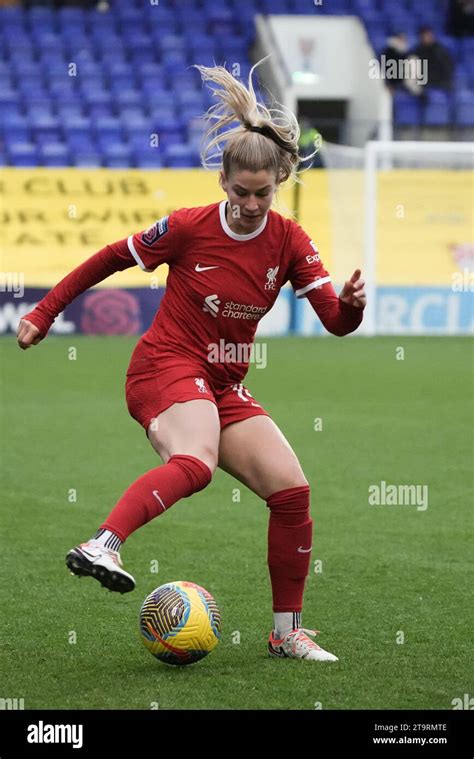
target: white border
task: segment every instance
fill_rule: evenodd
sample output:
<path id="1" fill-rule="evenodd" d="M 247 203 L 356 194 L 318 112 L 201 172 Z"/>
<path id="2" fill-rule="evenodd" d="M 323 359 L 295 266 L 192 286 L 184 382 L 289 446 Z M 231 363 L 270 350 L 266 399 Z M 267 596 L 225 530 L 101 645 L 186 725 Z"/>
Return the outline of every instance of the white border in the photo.
<path id="1" fill-rule="evenodd" d="M 224 232 L 230 237 L 235 240 L 244 241 L 252 239 L 258 236 L 266 227 L 268 212 L 265 216 L 264 220 L 258 228 L 252 232 L 244 235 L 238 234 L 232 231 L 229 226 L 226 219 L 226 205 L 228 201 L 224 200 L 220 202 L 219 207 L 220 222 Z"/>
<path id="2" fill-rule="evenodd" d="M 133 235 L 130 235 L 127 240 L 127 244 L 130 252 L 140 268 L 146 272 L 151 272 L 154 270 L 146 268 L 135 247 L 133 241 Z"/>
<path id="3" fill-rule="evenodd" d="M 305 296 L 311 290 L 321 286 L 328 283 L 332 281 L 331 276 L 320 278 L 314 281 L 308 285 L 300 289 L 295 291 L 296 298 L 301 298 Z"/>

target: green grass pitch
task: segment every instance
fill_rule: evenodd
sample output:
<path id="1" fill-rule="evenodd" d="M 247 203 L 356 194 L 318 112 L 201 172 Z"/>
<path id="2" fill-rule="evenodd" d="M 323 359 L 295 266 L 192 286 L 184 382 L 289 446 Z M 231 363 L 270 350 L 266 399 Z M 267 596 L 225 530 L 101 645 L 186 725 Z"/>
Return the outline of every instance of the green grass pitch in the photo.
<path id="1" fill-rule="evenodd" d="M 252 368 L 246 380 L 249 389 L 270 412 L 296 450 L 311 485 L 314 544 L 302 625 L 321 631 L 318 642 L 341 658 L 337 664 L 269 659 L 265 650 L 272 619 L 270 588 L 266 563 L 267 508 L 261 500 L 220 470 L 207 490 L 181 502 L 132 536 L 122 550 L 125 567 L 137 578 L 137 590 L 124 596 L 110 593 L 93 580 L 71 577 L 63 560 L 70 547 L 91 536 L 125 489 L 145 471 L 160 464 L 138 424 L 128 416 L 124 395 L 125 370 L 136 338 L 53 337 L 23 353 L 12 337 L 1 340 L 2 481 L 1 538 L 2 583 L 1 698 L 23 698 L 25 709 L 452 709 L 452 700 L 472 691 L 472 674 L 469 670 L 469 592 L 467 574 L 470 538 L 472 483 L 472 344 L 464 338 L 267 339 L 268 368 Z M 137 622 L 141 602 L 154 587 L 179 578 L 203 585 L 215 596 L 223 617 L 222 641 L 211 655 L 191 667 L 171 668 L 155 660 L 138 641 Z M 429 507 L 422 511 L 414 505 L 368 505 L 368 488 L 383 481 L 388 483 L 428 485 Z M 233 488 L 241 487 L 241 503 L 233 502 Z M 77 347 L 76 361 L 67 357 L 70 346 Z M 77 502 L 69 502 L 70 489 L 77 490 Z"/>

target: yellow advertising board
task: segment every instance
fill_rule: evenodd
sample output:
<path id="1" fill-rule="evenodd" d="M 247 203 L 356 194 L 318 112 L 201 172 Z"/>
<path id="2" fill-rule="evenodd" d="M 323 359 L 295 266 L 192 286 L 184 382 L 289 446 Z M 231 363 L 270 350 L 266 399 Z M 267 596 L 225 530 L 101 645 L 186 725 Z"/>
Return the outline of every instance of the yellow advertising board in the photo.
<path id="1" fill-rule="evenodd" d="M 143 229 L 175 208 L 207 205 L 226 197 L 218 184 L 217 173 L 198 169 L 166 169 L 157 171 L 94 169 L 5 168 L 0 175 L 0 243 L 2 271 L 22 271 L 27 285 L 51 287 L 75 267 L 102 247 Z M 472 222 L 473 192 L 472 177 L 468 171 L 395 170 L 378 173 L 377 249 L 377 280 L 379 284 L 424 285 L 449 285 L 453 271 L 462 266 L 463 254 L 472 249 Z M 361 173 L 354 185 L 352 203 L 342 191 L 340 203 L 332 172 L 310 170 L 302 175 L 299 222 L 315 242 L 328 269 L 339 279 L 352 273 L 349 269 L 360 260 L 363 241 L 363 185 Z M 153 275 L 148 275 L 136 268 L 114 275 L 101 286 L 144 287 L 149 276 L 159 276 L 159 284 L 166 282 L 166 266 Z M 294 205 L 294 189 L 281 190 L 277 211 L 289 216 Z M 354 240 L 357 244 L 357 256 L 353 252 Z"/>

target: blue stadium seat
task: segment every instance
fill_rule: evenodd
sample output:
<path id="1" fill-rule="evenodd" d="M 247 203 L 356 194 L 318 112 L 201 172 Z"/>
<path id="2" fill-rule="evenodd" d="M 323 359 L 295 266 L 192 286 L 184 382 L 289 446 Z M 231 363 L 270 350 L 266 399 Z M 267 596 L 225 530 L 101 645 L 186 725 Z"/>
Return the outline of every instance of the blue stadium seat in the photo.
<path id="1" fill-rule="evenodd" d="M 133 167 L 133 160 L 130 154 L 126 156 L 104 157 L 103 165 L 108 168 L 112 168 L 121 169 Z"/>
<path id="2" fill-rule="evenodd" d="M 102 105 L 107 106 L 112 103 L 112 97 L 111 93 L 105 90 L 93 90 L 86 92 L 82 92 L 82 98 L 83 102 L 89 106 L 96 105 Z"/>
<path id="3" fill-rule="evenodd" d="M 179 0 L 179 5 L 180 9 L 187 10 L 185 11 L 199 10 L 200 3 L 199 0 Z"/>
<path id="4" fill-rule="evenodd" d="M 88 137 L 91 132 L 92 124 L 91 119 L 83 116 L 82 117 L 72 116 L 65 116 L 62 121 L 63 128 L 69 137 Z"/>
<path id="5" fill-rule="evenodd" d="M 143 97 L 141 91 L 134 89 L 129 89 L 119 92 L 115 93 L 115 102 L 119 107 L 132 106 L 141 106 L 143 101 Z"/>
<path id="6" fill-rule="evenodd" d="M 459 44 L 459 40 L 451 36 L 443 34 L 438 34 L 438 41 L 445 47 L 446 47 L 453 57 L 456 58 L 458 57 L 458 51 L 461 52 L 461 48 Z"/>
<path id="7" fill-rule="evenodd" d="M 155 43 L 165 33 L 183 36 L 183 24 L 178 17 L 173 16 L 173 21 L 164 23 L 158 22 L 158 24 L 152 16 L 147 24 L 147 29 L 149 32 L 152 39 Z M 201 17 L 201 23 L 204 27 L 205 25 Z"/>
<path id="8" fill-rule="evenodd" d="M 99 52 L 111 51 L 115 51 L 120 50 L 125 47 L 126 41 L 123 36 L 111 33 L 106 33 L 108 34 L 103 34 L 94 40 L 90 40 L 93 42 L 93 47 Z"/>
<path id="9" fill-rule="evenodd" d="M 25 9 L 21 6 L 6 6 L 1 9 L 2 18 L 5 22 L 16 23 L 25 23 Z"/>
<path id="10" fill-rule="evenodd" d="M 159 137 L 159 144 L 160 150 L 166 151 L 167 148 L 174 145 L 182 145 L 184 140 L 185 132 L 184 128 L 177 132 L 168 132 L 158 129 L 156 131 Z"/>
<path id="11" fill-rule="evenodd" d="M 97 152 L 95 140 L 93 140 L 91 135 L 76 135 L 66 134 L 65 143 L 68 147 L 72 156 L 79 152 L 85 153 Z"/>
<path id="12" fill-rule="evenodd" d="M 468 89 L 471 81 L 470 72 L 468 68 L 462 64 L 458 64 L 455 69 L 454 74 L 454 82 L 455 90 L 458 91 Z"/>
<path id="13" fill-rule="evenodd" d="M 450 99 L 445 91 L 429 88 L 426 93 L 426 104 L 423 110 L 423 124 L 433 126 L 447 126 L 451 120 L 451 116 Z"/>
<path id="14" fill-rule="evenodd" d="M 235 34 L 239 32 L 239 25 L 231 10 L 228 10 L 219 8 L 210 12 L 208 16 L 208 26 L 210 34 L 215 36 Z"/>
<path id="15" fill-rule="evenodd" d="M 374 33 L 370 33 L 369 37 L 372 45 L 377 56 L 381 55 L 387 44 L 387 38 L 385 34 L 380 34 L 378 32 Z"/>
<path id="16" fill-rule="evenodd" d="M 190 150 L 194 157 L 206 123 L 201 117 L 215 100 L 192 65 L 240 64 L 240 78 L 246 82 L 250 68 L 248 45 L 255 37 L 254 18 L 255 12 L 282 13 L 292 12 L 324 14 L 359 13 L 378 54 L 385 47 L 387 34 L 395 24 L 413 33 L 419 23 L 432 23 L 458 63 L 455 75 L 455 92 L 464 92 L 459 97 L 427 93 L 427 107 L 403 90 L 394 97 L 394 113 L 397 124 L 448 124 L 451 113 L 460 128 L 471 125 L 472 97 L 469 93 L 474 84 L 469 65 L 473 51 L 472 40 L 447 39 L 435 1 L 398 0 L 394 5 L 381 0 L 326 0 L 318 7 L 310 0 L 182 0 L 154 5 L 137 0 L 114 0 L 106 13 L 70 5 L 57 11 L 54 0 L 39 0 L 43 4 L 30 9 L 0 10 L 0 42 L 5 41 L 5 60 L 0 62 L 0 117 L 10 119 L 0 132 L 9 143 L 15 139 L 14 125 L 17 118 L 17 138 L 36 140 L 37 156 L 44 165 L 55 165 L 66 156 L 76 165 L 123 165 L 176 165 L 183 165 Z M 149 134 L 158 132 L 161 148 L 150 155 Z M 78 64 L 77 77 L 68 77 L 68 64 L 72 61 Z M 53 147 L 49 156 L 43 153 L 49 139 Z M 22 123 L 22 109 L 27 109 Z"/>
<path id="17" fill-rule="evenodd" d="M 418 98 L 403 91 L 401 92 L 396 92 L 393 97 L 394 113 L 394 119 L 396 124 L 402 126 L 412 126 L 419 125 L 421 121 L 421 105 Z"/>
<path id="18" fill-rule="evenodd" d="M 156 170 L 161 168 L 163 165 L 163 160 L 161 156 L 148 150 L 143 152 L 137 150 L 133 155 L 133 160 L 136 167 L 142 169 Z"/>
<path id="19" fill-rule="evenodd" d="M 138 75 L 137 73 L 128 61 L 112 61 L 100 65 L 100 69 L 103 71 L 105 76 L 112 82 L 116 80 L 116 78 L 124 78 L 129 77 L 138 80 Z"/>
<path id="20" fill-rule="evenodd" d="M 83 150 L 85 151 L 78 150 L 73 154 L 72 161 L 73 165 L 78 167 L 89 168 L 94 168 L 99 167 L 103 165 L 103 160 L 101 155 L 97 152 L 93 150 Z"/>
<path id="21" fill-rule="evenodd" d="M 93 90 L 99 90 L 103 91 L 108 89 L 108 80 L 103 73 L 90 75 L 85 72 L 82 68 L 77 73 L 77 77 L 75 77 L 78 87 L 81 92 L 85 92 Z"/>
<path id="22" fill-rule="evenodd" d="M 30 142 L 32 138 L 31 130 L 28 119 L 23 116 L 10 114 L 5 116 L 1 119 L 2 127 L 3 137 L 6 142 Z"/>
<path id="23" fill-rule="evenodd" d="M 156 85 L 163 87 L 165 74 L 164 68 L 162 65 L 155 62 L 150 63 L 148 62 L 142 62 L 137 65 L 136 71 L 142 80 L 150 78 L 150 79 L 154 79 Z"/>
<path id="24" fill-rule="evenodd" d="M 151 137 L 153 130 L 148 127 L 146 128 L 134 128 L 129 130 L 125 130 L 127 133 L 127 141 L 133 151 L 142 152 L 151 149 L 156 150 L 156 147 L 152 148 L 151 141 Z"/>
<path id="25" fill-rule="evenodd" d="M 37 75 L 35 76 L 30 76 L 26 78 L 19 78 L 16 85 L 16 89 L 23 94 L 28 93 L 33 90 L 37 92 L 40 91 L 45 91 L 45 87 L 43 81 L 42 75 Z M 47 92 L 45 92 L 45 96 L 47 96 Z M 6 89 L 6 86 L 1 89 Z"/>
<path id="26" fill-rule="evenodd" d="M 186 108 L 181 111 L 180 117 L 183 122 L 186 126 L 191 121 L 196 118 L 203 117 L 207 110 L 207 108 L 202 108 L 199 112 L 195 109 Z"/>
<path id="27" fill-rule="evenodd" d="M 33 120 L 40 118 L 51 117 L 54 115 L 54 108 L 53 104 L 51 100 L 42 100 L 36 103 L 28 102 L 24 110 L 26 118 Z"/>
<path id="28" fill-rule="evenodd" d="M 187 59 L 183 53 L 177 52 L 167 53 L 165 57 L 162 60 L 163 68 L 167 77 L 172 81 L 173 81 L 175 74 L 180 73 L 186 68 L 187 64 Z"/>
<path id="29" fill-rule="evenodd" d="M 143 106 L 140 107 L 136 106 L 124 106 L 118 114 L 117 114 L 125 126 L 132 124 L 139 125 L 148 124 L 149 120 L 146 113 L 146 108 Z"/>
<path id="30" fill-rule="evenodd" d="M 61 7 L 57 12 L 59 19 L 66 20 L 71 22 L 75 21 L 79 22 L 85 18 L 85 10 L 78 6 L 67 6 L 65 7 Z"/>
<path id="31" fill-rule="evenodd" d="M 261 12 L 268 14 L 284 14 L 292 12 L 292 7 L 291 0 L 261 0 L 260 7 L 261 5 Z M 331 0 L 331 9 L 334 2 L 337 2 L 337 0 Z"/>
<path id="32" fill-rule="evenodd" d="M 176 108 L 174 106 L 170 107 L 168 106 L 162 105 L 158 107 L 155 106 L 150 109 L 150 120 L 153 122 L 157 120 L 163 119 L 168 120 L 176 118 L 177 114 Z"/>
<path id="33" fill-rule="evenodd" d="M 186 49 L 186 40 L 180 35 L 176 35 L 166 34 L 158 37 L 157 41 L 159 45 L 160 50 L 167 53 L 176 51 L 180 52 L 184 52 Z"/>
<path id="34" fill-rule="evenodd" d="M 39 162 L 38 152 L 36 146 L 31 142 L 18 142 L 16 143 L 12 143 L 7 146 L 6 153 L 9 163 L 15 166 L 36 166 Z"/>
<path id="35" fill-rule="evenodd" d="M 68 166 L 71 162 L 71 156 L 68 147 L 63 143 L 58 142 L 46 144 L 39 149 L 39 160 L 42 165 L 51 167 L 58 166 Z"/>
<path id="36" fill-rule="evenodd" d="M 118 142 L 122 140 L 123 132 L 122 123 L 118 117 L 101 117 L 103 118 L 98 118 L 92 123 L 92 127 L 96 135 L 108 140 Z"/>
<path id="37" fill-rule="evenodd" d="M 456 125 L 462 127 L 474 127 L 474 90 L 462 90 L 457 92 L 454 99 L 454 120 Z"/>
<path id="38" fill-rule="evenodd" d="M 16 46 L 12 43 L 9 49 L 4 45 L 5 50 L 5 54 L 14 65 L 17 62 L 34 62 L 34 51 L 31 45 L 25 46 Z"/>
<path id="39" fill-rule="evenodd" d="M 58 117 L 61 121 L 66 118 L 71 117 L 80 117 L 83 115 L 82 106 L 78 101 L 73 103 L 58 103 L 56 107 L 56 112 Z"/>
<path id="40" fill-rule="evenodd" d="M 189 41 L 189 46 L 191 50 L 200 49 L 212 51 L 216 45 L 216 39 L 212 35 L 208 34 L 195 34 Z"/>
<path id="41" fill-rule="evenodd" d="M 109 118 L 114 116 L 114 106 L 111 102 L 111 104 L 97 104 L 86 106 L 84 109 L 87 115 L 91 120 L 93 122 L 100 118 Z"/>
<path id="42" fill-rule="evenodd" d="M 118 162 L 122 161 L 124 165 L 129 165 L 131 158 L 131 152 L 130 148 L 127 144 L 118 142 L 106 142 L 99 145 L 103 158 L 107 161 L 112 161 Z"/>
<path id="43" fill-rule="evenodd" d="M 207 16 L 213 10 L 218 10 L 222 8 L 231 8 L 232 6 L 230 0 L 202 0 L 202 5 L 204 8 Z"/>
<path id="44" fill-rule="evenodd" d="M 169 145 L 165 151 L 165 165 L 169 167 L 181 168 L 200 165 L 200 161 L 199 156 L 194 149 L 186 145 L 177 144 L 175 145 Z"/>
<path id="45" fill-rule="evenodd" d="M 16 90 L 12 89 L 7 89 L 0 91 L 0 108 L 7 106 L 16 106 L 20 105 L 21 101 L 20 94 Z"/>
<path id="46" fill-rule="evenodd" d="M 61 35 L 57 33 L 49 31 L 40 31 L 35 33 L 33 39 L 29 42 L 34 44 L 38 50 L 48 49 L 53 50 L 58 50 L 62 52 L 64 45 L 63 39 Z"/>
<path id="47" fill-rule="evenodd" d="M 35 115 L 30 115 L 29 122 L 31 128 L 36 138 L 37 137 L 44 136 L 45 138 L 54 140 L 54 137 L 58 134 L 60 127 L 60 123 L 58 118 L 50 115 L 42 114 Z"/>
<path id="48" fill-rule="evenodd" d="M 166 109 L 175 108 L 176 104 L 176 96 L 169 90 L 161 89 L 159 83 L 153 79 L 147 79 L 142 81 L 141 90 L 145 98 L 149 100 L 149 108 L 157 111 L 162 107 Z"/>
<path id="49" fill-rule="evenodd" d="M 113 64 L 120 63 L 124 64 L 127 63 L 125 52 L 122 48 L 119 48 L 115 50 L 112 49 L 101 52 L 100 57 L 101 62 L 107 67 L 109 67 Z"/>
<path id="50" fill-rule="evenodd" d="M 325 6 L 324 1 L 321 6 L 315 6 L 311 3 L 309 3 L 305 0 L 292 0 L 293 13 L 309 15 L 315 12 L 319 14 L 323 11 L 324 13 Z"/>
<path id="51" fill-rule="evenodd" d="M 0 103 L 0 121 L 4 121 L 6 118 L 13 117 L 20 117 L 22 114 L 22 108 L 20 103 L 10 104 L 9 103 L 3 104 Z"/>
<path id="52" fill-rule="evenodd" d="M 204 96 L 202 90 L 198 90 L 194 88 L 184 88 L 176 92 L 175 97 L 178 104 L 182 106 L 189 105 L 197 105 L 200 107 L 204 107 Z"/>
<path id="53" fill-rule="evenodd" d="M 114 98 L 119 94 L 126 91 L 134 91 L 138 90 L 136 79 L 129 73 L 126 75 L 119 75 L 110 77 L 109 83 L 107 87 L 114 96 Z"/>
<path id="54" fill-rule="evenodd" d="M 201 49 L 195 49 L 192 53 L 192 60 L 193 64 L 203 65 L 204 66 L 211 67 L 219 63 L 217 50 L 214 52 L 204 48 Z M 177 82 L 177 78 L 176 75 L 173 81 L 173 86 L 176 86 Z M 180 74 L 183 78 L 186 74 Z M 220 61 L 221 65 L 222 65 L 223 61 Z M 196 69 L 196 74 L 198 73 Z M 179 85 L 176 87 L 179 88 Z"/>

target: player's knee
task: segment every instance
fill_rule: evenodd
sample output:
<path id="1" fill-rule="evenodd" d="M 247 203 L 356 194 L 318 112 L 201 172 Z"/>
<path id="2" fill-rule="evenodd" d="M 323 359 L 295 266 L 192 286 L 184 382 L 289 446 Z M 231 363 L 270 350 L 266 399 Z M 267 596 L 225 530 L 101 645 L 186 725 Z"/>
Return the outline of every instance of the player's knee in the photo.
<path id="1" fill-rule="evenodd" d="M 307 488 L 309 493 L 309 484 L 299 465 L 289 468 L 280 472 L 277 480 L 275 483 L 274 492 L 292 490 L 302 488 Z"/>
<path id="2" fill-rule="evenodd" d="M 272 493 L 266 500 L 267 505 L 271 512 L 273 518 L 290 525 L 305 523 L 311 521 L 310 508 L 310 488 L 308 484 L 302 484 L 301 483 L 292 487 L 284 488 Z"/>
<path id="3" fill-rule="evenodd" d="M 214 471 L 204 460 L 194 455 L 184 454 L 175 454 L 169 458 L 168 464 L 172 464 L 179 467 L 185 474 L 189 482 L 189 494 L 202 490 L 210 484 Z"/>
<path id="4" fill-rule="evenodd" d="M 211 474 L 211 479 L 214 474 L 216 470 L 218 461 L 218 452 L 213 448 L 215 447 L 205 445 L 205 446 L 200 447 L 198 451 L 194 455 L 207 466 Z"/>

